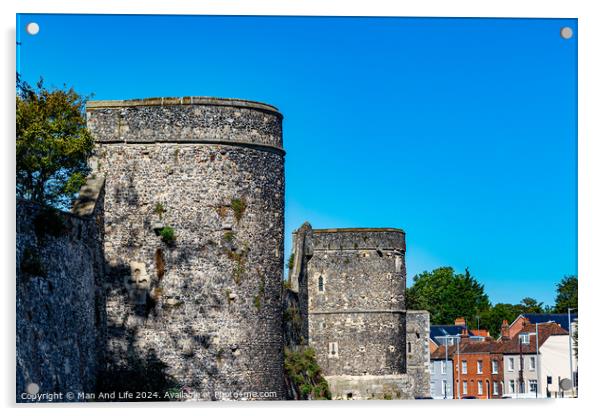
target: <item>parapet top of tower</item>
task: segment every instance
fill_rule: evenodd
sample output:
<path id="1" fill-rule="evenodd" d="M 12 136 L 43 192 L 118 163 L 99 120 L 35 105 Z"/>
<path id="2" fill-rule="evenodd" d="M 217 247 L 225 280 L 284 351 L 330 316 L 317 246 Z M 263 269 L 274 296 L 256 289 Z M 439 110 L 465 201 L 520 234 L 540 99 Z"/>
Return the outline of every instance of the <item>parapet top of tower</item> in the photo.
<path id="1" fill-rule="evenodd" d="M 194 143 L 215 143 L 257 146 L 282 152 L 282 115 L 276 107 L 259 102 L 239 99 L 190 96 L 177 98 L 172 97 L 117 100 L 88 101 L 86 108 L 89 128 L 98 143 L 148 143 L 161 142 Z"/>
<path id="2" fill-rule="evenodd" d="M 373 249 L 394 250 L 400 250 L 405 252 L 405 233 L 402 229 L 392 228 L 338 228 L 333 229 L 313 229 L 314 250 L 335 250 L 339 249 L 346 250 L 352 249 L 359 250 Z"/>

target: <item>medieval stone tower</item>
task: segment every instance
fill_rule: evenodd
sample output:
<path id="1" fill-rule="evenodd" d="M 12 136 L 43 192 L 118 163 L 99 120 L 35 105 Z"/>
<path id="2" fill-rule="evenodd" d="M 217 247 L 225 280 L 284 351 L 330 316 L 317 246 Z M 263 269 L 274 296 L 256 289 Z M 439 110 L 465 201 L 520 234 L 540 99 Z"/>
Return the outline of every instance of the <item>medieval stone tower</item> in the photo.
<path id="1" fill-rule="evenodd" d="M 250 101 L 196 97 L 117 101 L 94 101 L 87 104 L 88 125 L 97 143 L 94 171 L 105 177 L 104 224 L 104 249 L 106 261 L 107 333 L 106 353 L 108 378 L 149 377 L 149 383 L 163 382 L 200 394 L 200 399 L 238 399 L 253 391 L 257 398 L 283 398 L 283 354 L 281 290 L 283 255 L 284 155 L 282 145 L 282 117 L 275 107 Z"/>
<path id="2" fill-rule="evenodd" d="M 303 330 L 308 338 L 308 344 L 316 350 L 316 356 L 335 399 L 412 398 L 429 396 L 428 312 L 406 311 L 405 302 L 406 275 L 405 256 L 405 234 L 402 230 L 388 228 L 314 229 L 307 222 L 293 234 L 294 265 L 291 271 L 291 290 L 298 293 L 300 314 L 308 324 Z"/>

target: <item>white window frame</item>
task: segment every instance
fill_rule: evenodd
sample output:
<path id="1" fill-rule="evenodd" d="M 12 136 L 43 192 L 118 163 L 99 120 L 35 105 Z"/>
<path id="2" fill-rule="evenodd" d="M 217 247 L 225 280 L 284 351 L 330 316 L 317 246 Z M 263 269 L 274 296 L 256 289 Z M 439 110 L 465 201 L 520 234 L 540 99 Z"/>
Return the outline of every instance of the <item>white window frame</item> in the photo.
<path id="1" fill-rule="evenodd" d="M 529 393 L 536 393 L 538 388 L 538 383 L 536 379 L 529 379 L 528 382 Z M 531 388 L 534 387 L 534 389 Z"/>
<path id="2" fill-rule="evenodd" d="M 445 361 L 441 361 L 440 368 L 440 372 L 442 375 L 446 375 L 447 374 L 447 370 L 446 366 L 447 362 Z"/>
<path id="3" fill-rule="evenodd" d="M 498 364 L 499 364 L 497 360 L 492 360 L 492 374 L 498 374 Z"/>
<path id="4" fill-rule="evenodd" d="M 515 380 L 509 380 L 508 387 L 509 391 L 507 392 L 513 394 L 516 392 L 516 387 Z"/>
<path id="5" fill-rule="evenodd" d="M 494 380 L 493 385 L 493 392 L 492 394 L 497 396 L 498 394 L 499 396 L 499 387 L 498 382 L 495 382 Z"/>
<path id="6" fill-rule="evenodd" d="M 520 334 L 519 335 L 519 340 L 521 344 L 525 345 L 529 345 L 530 343 L 530 334 L 526 333 L 522 333 Z"/>
<path id="7" fill-rule="evenodd" d="M 447 385 L 447 380 L 442 380 L 441 383 L 441 394 L 445 396 L 446 395 Z"/>
<path id="8" fill-rule="evenodd" d="M 482 360 L 478 360 L 477 363 L 477 374 L 483 374 L 483 362 Z"/>
<path id="9" fill-rule="evenodd" d="M 483 395 L 483 384 L 482 380 L 478 380 L 477 383 L 477 387 L 478 395 Z"/>
<path id="10" fill-rule="evenodd" d="M 536 360 L 534 356 L 530 356 L 529 359 L 529 370 L 535 370 L 536 368 Z"/>
<path id="11" fill-rule="evenodd" d="M 468 385 L 467 381 L 463 381 L 462 384 L 462 391 L 463 393 L 461 394 L 465 395 L 468 394 Z"/>
<path id="12" fill-rule="evenodd" d="M 515 366 L 515 364 L 514 357 L 509 357 L 508 360 L 508 372 L 514 372 Z"/>
<path id="13" fill-rule="evenodd" d="M 466 360 L 462 360 L 461 365 L 461 373 L 463 374 L 467 374 L 467 362 Z"/>

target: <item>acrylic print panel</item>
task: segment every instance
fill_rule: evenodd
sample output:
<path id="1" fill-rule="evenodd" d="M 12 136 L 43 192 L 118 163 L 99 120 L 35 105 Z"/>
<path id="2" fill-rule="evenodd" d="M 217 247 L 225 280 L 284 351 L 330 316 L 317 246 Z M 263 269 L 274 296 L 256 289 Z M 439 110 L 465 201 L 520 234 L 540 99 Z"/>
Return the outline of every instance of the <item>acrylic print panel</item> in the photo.
<path id="1" fill-rule="evenodd" d="M 17 402 L 97 401 L 498 399 L 577 397 L 576 98 L 577 21 L 573 19 L 513 19 L 76 15 L 17 15 L 16 260 L 17 264 Z"/>

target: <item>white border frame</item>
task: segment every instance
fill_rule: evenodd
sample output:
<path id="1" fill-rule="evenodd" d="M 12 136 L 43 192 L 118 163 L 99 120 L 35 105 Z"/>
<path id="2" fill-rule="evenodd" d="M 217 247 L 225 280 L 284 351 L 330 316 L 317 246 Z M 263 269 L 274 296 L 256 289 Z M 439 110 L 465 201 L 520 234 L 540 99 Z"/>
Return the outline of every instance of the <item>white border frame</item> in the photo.
<path id="1" fill-rule="evenodd" d="M 500 1 L 466 0 L 422 0 L 390 2 L 383 0 L 245 0 L 213 0 L 194 3 L 189 0 L 153 0 L 137 1 L 115 0 L 85 0 L 78 2 L 70 0 L 22 0 L 3 7 L 1 16 L 4 32 L 9 37 L 3 43 L 2 87 L 4 91 L 1 110 L 4 132 L 2 146 L 4 180 L 0 181 L 0 190 L 6 203 L 1 205 L 4 235 L 1 253 L 5 268 L 3 314 L 4 341 L 2 345 L 2 371 L 0 388 L 4 406 L 12 406 L 9 412 L 32 412 L 31 406 L 14 408 L 14 311 L 14 281 L 7 277 L 14 276 L 14 145 L 10 138 L 14 137 L 15 13 L 93 13 L 116 14 L 210 14 L 233 15 L 303 15 L 467 17 L 525 17 L 578 18 L 579 54 L 578 104 L 579 108 L 578 187 L 579 274 L 581 278 L 580 323 L 586 336 L 580 342 L 580 361 L 590 366 L 582 365 L 580 371 L 580 398 L 576 400 L 550 400 L 545 402 L 530 400 L 479 403 L 426 401 L 421 402 L 285 403 L 222 404 L 206 403 L 201 407 L 175 404 L 129 405 L 129 409 L 120 409 L 110 404 L 63 406 L 38 406 L 46 414 L 80 414 L 83 408 L 92 413 L 121 412 L 128 414 L 141 411 L 140 407 L 145 407 L 144 413 L 164 414 L 168 408 L 181 412 L 198 414 L 210 410 L 266 414 L 305 414 L 319 407 L 323 410 L 365 414 L 368 409 L 376 405 L 389 412 L 426 411 L 465 412 L 469 406 L 476 407 L 471 411 L 505 415 L 518 407 L 538 407 L 530 409 L 551 414 L 579 413 L 596 400 L 597 386 L 594 349 L 600 340 L 600 332 L 593 322 L 598 315 L 593 311 L 601 288 L 602 274 L 600 245 L 602 205 L 600 196 L 602 172 L 601 81 L 602 68 L 599 50 L 602 39 L 602 19 L 596 8 L 596 0 L 510 0 Z"/>

